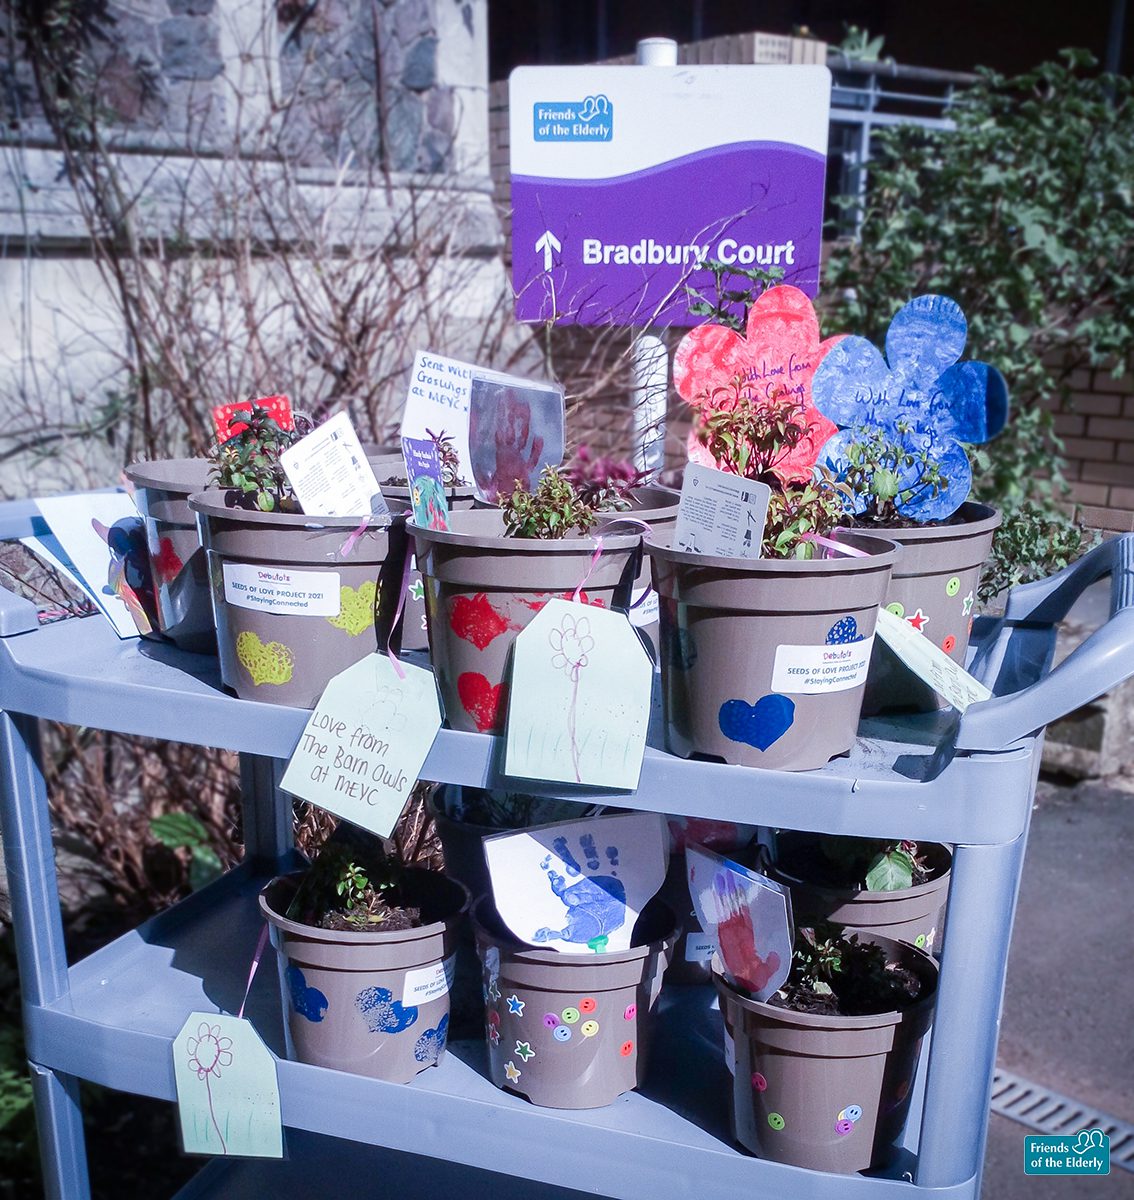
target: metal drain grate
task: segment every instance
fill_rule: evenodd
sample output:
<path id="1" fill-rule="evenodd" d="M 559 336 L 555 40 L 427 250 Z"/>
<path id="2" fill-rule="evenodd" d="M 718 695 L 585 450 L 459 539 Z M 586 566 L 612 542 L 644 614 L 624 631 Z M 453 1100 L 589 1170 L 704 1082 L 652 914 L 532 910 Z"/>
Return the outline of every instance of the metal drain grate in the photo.
<path id="1" fill-rule="evenodd" d="M 1071 1135 L 1085 1128 L 1099 1128 L 1110 1137 L 1110 1165 L 1134 1173 L 1134 1126 L 1075 1100 L 998 1068 L 994 1074 L 991 1098 L 991 1110 L 1038 1132 L 1056 1135 Z"/>

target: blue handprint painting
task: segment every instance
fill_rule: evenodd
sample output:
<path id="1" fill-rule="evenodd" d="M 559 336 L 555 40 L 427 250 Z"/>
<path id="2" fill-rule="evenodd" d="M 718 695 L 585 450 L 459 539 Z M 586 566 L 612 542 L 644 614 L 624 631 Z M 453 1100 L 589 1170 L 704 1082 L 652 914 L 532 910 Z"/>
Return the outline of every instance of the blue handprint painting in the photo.
<path id="1" fill-rule="evenodd" d="M 403 1007 L 400 1001 L 394 1001 L 391 990 L 378 986 L 373 986 L 364 989 L 356 996 L 355 1005 L 371 1032 L 393 1034 L 399 1033 L 413 1025 L 418 1020 L 418 1010 L 417 1006 Z"/>
<path id="2" fill-rule="evenodd" d="M 818 460 L 854 490 L 849 506 L 856 515 L 880 514 L 889 503 L 901 516 L 920 522 L 946 519 L 969 495 L 973 476 L 964 444 L 981 444 L 1002 431 L 1008 416 L 1008 388 L 1001 373 L 984 362 L 960 361 L 967 338 L 967 321 L 957 302 L 943 296 L 927 295 L 910 300 L 892 319 L 885 340 L 885 356 L 865 337 L 846 337 L 830 350 L 814 373 L 811 395 L 816 408 L 841 428 L 823 446 Z"/>
<path id="3" fill-rule="evenodd" d="M 552 825 L 484 839 L 496 907 L 508 928 L 527 944 L 575 954 L 613 952 L 628 949 L 637 916 L 664 881 L 669 840 L 663 819 L 655 814 L 634 813 Z"/>

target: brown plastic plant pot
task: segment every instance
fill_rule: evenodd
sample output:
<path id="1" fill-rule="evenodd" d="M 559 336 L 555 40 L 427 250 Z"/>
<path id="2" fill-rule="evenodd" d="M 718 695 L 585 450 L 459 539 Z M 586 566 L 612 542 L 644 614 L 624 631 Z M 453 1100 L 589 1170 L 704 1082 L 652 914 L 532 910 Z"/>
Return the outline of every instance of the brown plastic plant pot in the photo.
<path id="1" fill-rule="evenodd" d="M 777 836 L 777 857 L 768 869 L 771 877 L 788 886 L 791 892 L 793 916 L 797 924 L 806 926 L 825 921 L 871 932 L 930 951 L 938 949 L 949 885 L 952 854 L 948 848 L 935 842 L 922 845 L 932 877 L 924 884 L 894 891 L 872 891 L 860 886 L 837 887 L 814 881 L 808 877 L 807 863 L 822 858 L 816 835 L 782 830 Z"/>
<path id="2" fill-rule="evenodd" d="M 372 517 L 366 531 L 351 546 L 348 542 L 361 518 L 332 518 L 228 508 L 223 491 L 209 491 L 190 496 L 189 505 L 198 515 L 201 540 L 207 551 L 222 681 L 241 698 L 312 709 L 331 678 L 374 651 L 386 648 L 395 613 L 407 545 L 403 517 Z M 223 572 L 226 564 L 238 564 L 259 572 L 297 572 L 329 577 L 329 586 L 339 594 L 339 612 L 333 615 L 261 610 L 228 602 Z"/>
<path id="3" fill-rule="evenodd" d="M 504 517 L 499 509 L 477 509 L 451 513 L 451 531 L 429 530 L 410 522 L 407 527 L 416 542 L 417 558 L 424 580 L 431 658 L 449 727 L 470 732 L 502 732 L 507 708 L 511 650 L 517 636 L 552 597 L 571 598 L 578 585 L 586 580 L 581 599 L 587 603 L 626 612 L 639 563 L 640 534 L 604 534 L 601 553 L 595 560 L 597 542 L 594 536 L 548 540 L 504 537 Z"/>
<path id="4" fill-rule="evenodd" d="M 960 507 L 953 523 L 871 530 L 903 547 L 894 568 L 883 606 L 912 624 L 960 665 L 965 663 L 981 572 L 990 552 L 995 531 L 1001 523 L 1001 514 L 993 507 L 969 501 Z M 946 701 L 911 672 L 880 639 L 875 642 L 863 706 L 863 715 L 900 711 L 930 712 L 946 706 Z"/>
<path id="5" fill-rule="evenodd" d="M 861 934 L 861 940 L 883 945 L 890 960 L 913 970 L 923 982 L 923 996 L 907 1009 L 869 1016 L 846 1017 L 799 1013 L 750 999 L 714 973 L 726 1026 L 732 1034 L 735 1058 L 732 1111 L 734 1136 L 742 1146 L 764 1159 L 814 1170 L 851 1173 L 886 1165 L 906 1123 L 921 1042 L 931 1023 L 938 967 L 922 950 L 872 934 Z"/>
<path id="6" fill-rule="evenodd" d="M 206 554 L 200 544 L 195 517 L 188 504 L 189 495 L 206 489 L 210 466 L 206 459 L 172 459 L 136 463 L 126 468 L 125 475 L 134 488 L 134 498 L 144 523 L 158 618 L 158 631 L 181 649 L 196 653 L 216 654 L 216 636 L 210 597 Z"/>
<path id="7" fill-rule="evenodd" d="M 284 915 L 301 876 L 278 876 L 260 893 L 260 906 L 277 953 L 289 1057 L 296 1061 L 398 1083 L 407 1082 L 421 1071 L 438 1063 L 444 1053 L 449 1029 L 450 997 L 446 988 L 430 999 L 413 999 L 413 988 L 424 988 L 449 966 L 456 949 L 458 928 L 469 902 L 462 886 L 436 872 L 407 871 L 404 885 L 407 903 L 422 906 L 423 927 L 389 932 L 342 932 L 325 930 L 295 922 Z"/>
<path id="8" fill-rule="evenodd" d="M 516 940 L 504 926 L 488 896 L 474 905 L 473 922 L 483 973 L 490 1080 L 499 1087 L 518 1094 L 543 1107 L 569 1109 L 602 1107 L 638 1086 L 643 1078 L 657 999 L 676 934 L 673 911 L 655 898 L 639 917 L 632 949 L 618 953 L 577 955 L 532 948 Z"/>
<path id="9" fill-rule="evenodd" d="M 411 567 L 401 623 L 401 645 L 404 650 L 424 650 L 428 648 L 426 613 L 421 575 L 415 563 Z M 379 454 L 367 457 L 379 483 L 382 494 L 392 511 L 411 513 L 412 505 L 408 484 L 388 484 L 383 481 L 395 477 L 405 480 L 405 464 L 402 455 Z M 447 488 L 445 492 L 449 511 L 457 511 L 474 507 L 476 503 L 475 489 L 469 483 Z"/>
<path id="10" fill-rule="evenodd" d="M 881 538 L 839 530 L 832 538 L 867 553 L 862 558 L 833 554 L 808 560 L 737 559 L 695 554 L 671 548 L 669 535 L 644 539 L 660 601 L 661 678 L 667 750 L 684 757 L 701 756 L 736 764 L 786 770 L 815 769 L 851 747 L 856 734 L 865 682 L 816 694 L 804 694 L 782 679 L 773 687 L 778 653 L 784 648 L 784 671 L 803 654 L 837 671 L 839 661 L 854 659 L 854 645 L 872 636 L 898 548 Z"/>
<path id="11" fill-rule="evenodd" d="M 600 527 L 612 524 L 617 530 L 617 517 L 628 517 L 647 524 L 652 534 L 671 536 L 676 526 L 681 494 L 658 484 L 647 484 L 631 490 L 629 494 L 630 508 L 626 512 L 600 515 Z M 650 564 L 644 555 L 635 581 L 630 614 L 632 623 L 648 638 L 653 649 L 655 662 L 659 651 L 658 598 L 652 587 Z M 631 527 L 628 523 L 620 527 L 624 532 Z"/>

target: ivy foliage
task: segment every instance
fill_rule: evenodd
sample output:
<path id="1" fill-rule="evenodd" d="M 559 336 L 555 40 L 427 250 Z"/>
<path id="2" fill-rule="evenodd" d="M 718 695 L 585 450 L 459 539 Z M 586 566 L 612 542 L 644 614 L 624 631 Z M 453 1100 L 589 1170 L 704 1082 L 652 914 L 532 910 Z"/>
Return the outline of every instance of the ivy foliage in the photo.
<path id="1" fill-rule="evenodd" d="M 942 293 L 957 299 L 970 321 L 967 355 L 996 365 L 1008 379 L 1015 405 L 1008 427 L 993 443 L 974 452 L 974 497 L 1001 506 L 1006 516 L 993 564 L 1000 577 L 1021 580 L 1046 575 L 1055 564 L 1044 552 L 1050 537 L 1076 551 L 1087 544 L 1064 513 L 1066 486 L 1049 409 L 1066 395 L 1071 372 L 1077 367 L 1106 365 L 1119 374 L 1134 356 L 1134 101 L 1131 80 L 1097 73 L 1094 60 L 1083 51 L 1065 51 L 1059 59 L 1013 79 L 985 70 L 954 107 L 955 130 L 896 126 L 877 136 L 858 241 L 836 245 L 826 267 L 824 331 L 859 333 L 878 341 L 896 310 L 915 294 Z M 1044 539 L 1016 526 L 1044 521 Z M 859 204 L 858 198 L 843 198 L 844 207 Z M 1025 552 L 1038 556 L 1030 563 L 1018 557 Z M 1001 561 L 1010 547 L 1016 560 Z"/>

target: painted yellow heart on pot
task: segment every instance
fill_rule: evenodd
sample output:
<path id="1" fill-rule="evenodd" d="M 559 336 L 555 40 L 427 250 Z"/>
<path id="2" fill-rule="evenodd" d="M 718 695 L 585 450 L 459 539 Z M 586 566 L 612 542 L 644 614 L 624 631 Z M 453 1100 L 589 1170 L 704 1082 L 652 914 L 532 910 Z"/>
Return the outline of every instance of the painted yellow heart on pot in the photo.
<path id="1" fill-rule="evenodd" d="M 374 625 L 376 604 L 379 593 L 377 581 L 365 581 L 356 589 L 345 585 L 340 588 L 340 611 L 337 616 L 325 618 L 331 625 L 343 630 L 353 637 L 358 636 Z"/>
<path id="2" fill-rule="evenodd" d="M 265 645 L 254 631 L 240 632 L 236 640 L 236 651 L 238 659 L 248 672 L 254 685 L 270 684 L 281 685 L 291 681 L 294 665 L 294 655 L 290 648 L 281 643 L 273 641 Z"/>

